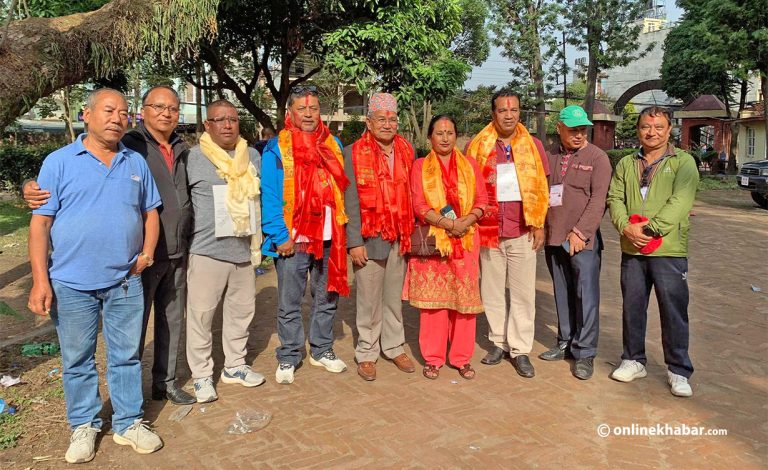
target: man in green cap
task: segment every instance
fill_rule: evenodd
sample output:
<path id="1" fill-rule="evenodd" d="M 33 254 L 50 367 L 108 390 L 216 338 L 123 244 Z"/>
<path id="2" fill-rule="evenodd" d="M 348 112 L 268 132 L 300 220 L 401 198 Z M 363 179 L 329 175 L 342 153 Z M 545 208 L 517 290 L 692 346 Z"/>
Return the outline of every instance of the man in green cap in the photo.
<path id="1" fill-rule="evenodd" d="M 577 378 L 587 380 L 593 375 L 593 361 L 597 351 L 599 324 L 599 283 L 602 243 L 599 228 L 606 206 L 606 197 L 611 177 L 611 164 L 605 152 L 587 141 L 588 129 L 592 124 L 581 106 L 569 106 L 561 110 L 556 128 L 561 144 L 548 153 L 551 172 L 549 176 L 550 205 L 545 222 L 545 259 L 553 281 L 555 302 L 558 319 L 558 343 L 551 349 L 541 354 L 540 359 L 551 361 L 572 357 L 576 360 L 572 373 Z"/>

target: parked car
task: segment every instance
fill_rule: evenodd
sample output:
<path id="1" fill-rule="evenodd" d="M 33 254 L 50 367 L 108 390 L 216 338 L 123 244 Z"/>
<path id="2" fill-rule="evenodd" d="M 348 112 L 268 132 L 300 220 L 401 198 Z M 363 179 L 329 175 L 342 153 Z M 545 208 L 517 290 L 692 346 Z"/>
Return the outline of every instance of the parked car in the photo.
<path id="1" fill-rule="evenodd" d="M 760 206 L 765 209 L 768 209 L 768 160 L 752 162 L 743 164 L 737 180 L 740 188 L 751 192 L 752 199 Z"/>

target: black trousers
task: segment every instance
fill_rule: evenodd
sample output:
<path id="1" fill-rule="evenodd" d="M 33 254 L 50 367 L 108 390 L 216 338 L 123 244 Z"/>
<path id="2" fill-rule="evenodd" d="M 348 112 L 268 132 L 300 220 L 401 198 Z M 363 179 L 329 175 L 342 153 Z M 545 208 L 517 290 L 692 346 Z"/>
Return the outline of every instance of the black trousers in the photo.
<path id="1" fill-rule="evenodd" d="M 172 385 L 176 377 L 176 368 L 180 339 L 184 322 L 184 316 L 186 300 L 186 257 L 174 259 L 158 261 L 142 272 L 142 281 L 144 292 L 144 314 L 141 340 L 140 355 L 143 355 L 145 340 L 151 308 L 154 306 L 154 361 L 152 369 L 152 387 L 159 390 L 165 390 Z"/>
<path id="2" fill-rule="evenodd" d="M 545 246 L 545 259 L 553 281 L 555 302 L 558 319 L 558 346 L 568 346 L 575 359 L 592 357 L 596 356 L 599 336 L 599 309 L 600 289 L 599 282 L 602 248 L 598 242 L 593 250 L 583 250 L 571 257 L 561 246 Z"/>
<path id="3" fill-rule="evenodd" d="M 647 310 L 652 286 L 655 291 L 659 307 L 663 349 L 665 362 L 671 372 L 689 378 L 694 370 L 688 353 L 689 339 L 689 327 L 688 314 L 689 292 L 687 282 L 688 260 L 682 257 L 653 257 L 622 254 L 621 275 L 621 287 L 623 299 L 623 352 L 622 359 L 635 360 L 645 365 L 647 361 L 645 350 L 645 341 L 647 321 Z"/>

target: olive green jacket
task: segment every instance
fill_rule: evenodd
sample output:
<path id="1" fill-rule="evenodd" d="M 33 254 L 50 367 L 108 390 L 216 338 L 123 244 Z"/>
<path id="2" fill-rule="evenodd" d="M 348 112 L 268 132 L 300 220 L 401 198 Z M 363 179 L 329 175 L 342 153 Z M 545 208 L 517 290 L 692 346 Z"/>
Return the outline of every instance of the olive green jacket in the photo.
<path id="1" fill-rule="evenodd" d="M 658 164 L 659 166 L 650 182 L 646 198 L 643 200 L 640 190 L 640 176 L 637 163 L 637 154 L 627 155 L 617 165 L 609 189 L 607 200 L 612 222 L 620 234 L 629 223 L 629 217 L 633 214 L 643 215 L 649 219 L 648 228 L 663 237 L 662 245 L 648 256 L 688 257 L 689 213 L 693 205 L 698 186 L 699 175 L 697 166 L 692 156 L 682 150 L 670 146 L 665 159 Z M 622 252 L 632 255 L 640 255 L 639 250 L 622 234 L 621 239 Z"/>

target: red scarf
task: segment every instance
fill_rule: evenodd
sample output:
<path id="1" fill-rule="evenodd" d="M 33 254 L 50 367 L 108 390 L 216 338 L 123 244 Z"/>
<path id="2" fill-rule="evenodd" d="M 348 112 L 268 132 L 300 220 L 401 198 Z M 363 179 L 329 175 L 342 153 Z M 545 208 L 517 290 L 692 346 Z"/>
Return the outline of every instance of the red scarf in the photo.
<path id="1" fill-rule="evenodd" d="M 357 185 L 360 208 L 362 237 L 369 238 L 380 235 L 385 240 L 392 242 L 400 240 L 400 253 L 404 255 L 410 250 L 410 239 L 414 224 L 414 219 L 409 181 L 409 177 L 413 161 L 413 152 L 409 143 L 401 135 L 396 135 L 394 141 L 394 160 L 393 171 L 390 170 L 382 150 L 371 133 L 366 131 L 361 138 L 354 143 L 352 149 L 352 159 Z"/>
<path id="2" fill-rule="evenodd" d="M 344 210 L 343 193 L 349 183 L 344 171 L 341 150 L 331 135 L 329 129 L 321 121 L 314 132 L 304 132 L 293 124 L 289 115 L 286 115 L 285 124 L 280 141 L 285 142 L 290 138 L 291 148 L 282 153 L 284 157 L 290 153 L 290 164 L 294 165 L 291 176 L 286 168 L 286 180 L 292 176 L 293 197 L 284 197 L 287 206 L 286 215 L 292 213 L 292 220 L 286 221 L 291 237 L 295 240 L 294 234 L 306 236 L 309 240 L 304 251 L 318 259 L 323 258 L 323 230 L 325 218 L 325 206 L 331 207 L 332 227 L 331 248 L 328 266 L 328 291 L 348 295 L 347 271 L 346 234 L 344 226 L 347 220 Z M 284 168 L 288 162 L 284 159 Z"/>

